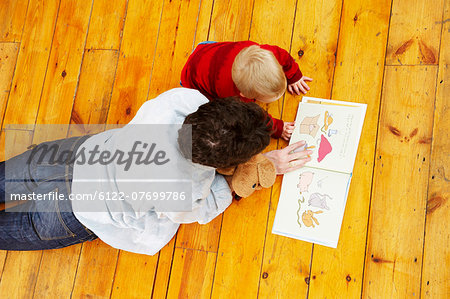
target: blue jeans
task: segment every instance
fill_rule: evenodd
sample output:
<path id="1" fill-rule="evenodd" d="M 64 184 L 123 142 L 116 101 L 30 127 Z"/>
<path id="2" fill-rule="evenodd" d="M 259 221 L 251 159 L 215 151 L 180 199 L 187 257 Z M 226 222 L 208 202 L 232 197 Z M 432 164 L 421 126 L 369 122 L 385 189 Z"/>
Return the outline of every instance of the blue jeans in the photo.
<path id="1" fill-rule="evenodd" d="M 27 200 L 23 203 L 5 211 L 0 211 L 0 250 L 39 250 L 60 248 L 98 238 L 95 234 L 81 224 L 73 214 L 70 201 L 67 196 L 71 191 L 71 187 L 73 168 L 73 163 L 50 163 L 48 154 L 43 160 L 38 161 L 39 155 L 32 155 L 32 148 L 22 154 L 12 158 L 5 162 L 0 162 L 0 203 L 5 203 L 6 198 L 11 198 L 11 194 L 47 194 L 51 192 L 57 192 L 64 195 L 65 200 Z M 43 143 L 37 146 L 45 145 L 49 146 L 56 145 L 59 151 L 68 150 L 76 152 L 77 148 L 90 136 L 82 136 Z"/>

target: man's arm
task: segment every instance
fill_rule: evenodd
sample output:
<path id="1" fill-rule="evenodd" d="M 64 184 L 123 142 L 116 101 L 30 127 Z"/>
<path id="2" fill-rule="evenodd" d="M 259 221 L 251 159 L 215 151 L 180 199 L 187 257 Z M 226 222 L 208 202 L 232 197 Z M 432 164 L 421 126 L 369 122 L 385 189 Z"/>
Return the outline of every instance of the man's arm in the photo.
<path id="1" fill-rule="evenodd" d="M 198 199 L 194 201 L 192 211 L 188 212 L 157 212 L 159 218 L 168 217 L 172 222 L 179 223 L 190 223 L 197 222 L 201 224 L 206 224 L 212 220 L 220 214 L 231 204 L 232 200 L 231 190 L 227 182 L 223 176 L 219 174 L 216 174 L 211 186 L 209 195 L 203 199 Z"/>

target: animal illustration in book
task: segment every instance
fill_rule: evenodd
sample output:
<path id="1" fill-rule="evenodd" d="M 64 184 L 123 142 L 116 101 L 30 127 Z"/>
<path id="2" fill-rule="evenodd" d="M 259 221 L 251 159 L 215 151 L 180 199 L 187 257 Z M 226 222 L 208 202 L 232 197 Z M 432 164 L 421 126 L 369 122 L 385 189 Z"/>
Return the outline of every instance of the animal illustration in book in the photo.
<path id="1" fill-rule="evenodd" d="M 308 201 L 308 205 L 314 207 L 328 210 L 330 209 L 327 205 L 326 199 L 332 199 L 329 195 L 325 194 L 316 193 L 312 193 Z"/>
<path id="2" fill-rule="evenodd" d="M 330 111 L 326 111 L 324 117 L 324 124 L 322 128 L 321 129 L 322 132 L 326 133 L 329 127 L 333 121 L 333 117 L 332 116 L 329 112 Z"/>
<path id="3" fill-rule="evenodd" d="M 320 116 L 320 114 L 316 115 L 318 116 L 310 117 L 305 117 L 300 124 L 299 129 L 300 133 L 303 134 L 307 134 L 315 138 L 316 135 L 319 129 L 318 121 Z"/>
<path id="4" fill-rule="evenodd" d="M 322 188 L 326 183 L 328 176 L 327 176 L 325 177 L 324 177 L 317 181 L 317 187 Z"/>
<path id="5" fill-rule="evenodd" d="M 330 136 L 335 135 L 338 133 L 338 130 L 336 130 L 330 129 L 328 132 L 328 137 L 332 137 Z"/>
<path id="6" fill-rule="evenodd" d="M 299 182 L 297 186 L 299 188 L 300 192 L 307 192 L 308 190 L 308 188 L 312 181 L 314 176 L 314 173 L 312 172 L 304 172 L 300 174 L 299 178 Z"/>
<path id="7" fill-rule="evenodd" d="M 301 204 L 305 202 L 305 198 L 303 197 L 301 193 L 300 194 L 302 197 L 302 199 L 298 199 L 298 207 L 299 205 L 297 212 L 297 222 L 299 226 L 300 227 L 301 227 L 300 218 Z"/>
<path id="8" fill-rule="evenodd" d="M 318 157 L 317 161 L 320 162 L 332 151 L 332 147 L 330 143 L 327 138 L 323 135 L 321 135 L 321 138 L 318 153 Z"/>
<path id="9" fill-rule="evenodd" d="M 307 227 L 311 227 L 311 225 L 314 229 L 314 221 L 318 226 L 319 224 L 318 220 L 314 217 L 314 214 L 319 214 L 324 212 L 319 210 L 315 212 L 311 210 L 306 210 L 302 215 L 302 220 L 305 226 Z"/>

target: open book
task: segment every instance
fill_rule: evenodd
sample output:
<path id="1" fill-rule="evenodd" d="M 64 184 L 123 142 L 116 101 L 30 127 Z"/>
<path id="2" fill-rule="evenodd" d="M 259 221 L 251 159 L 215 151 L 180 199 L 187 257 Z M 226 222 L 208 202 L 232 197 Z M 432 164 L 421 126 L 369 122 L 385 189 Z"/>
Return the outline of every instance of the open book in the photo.
<path id="1" fill-rule="evenodd" d="M 284 175 L 280 197 L 273 226 L 272 233 L 323 245 L 336 248 L 338 240 L 358 146 L 366 110 L 366 104 L 321 99 L 308 97 L 304 97 L 298 108 L 296 119 L 296 126 L 291 138 L 290 144 L 304 139 L 307 143 L 306 147 L 312 151 L 311 160 L 302 168 Z"/>

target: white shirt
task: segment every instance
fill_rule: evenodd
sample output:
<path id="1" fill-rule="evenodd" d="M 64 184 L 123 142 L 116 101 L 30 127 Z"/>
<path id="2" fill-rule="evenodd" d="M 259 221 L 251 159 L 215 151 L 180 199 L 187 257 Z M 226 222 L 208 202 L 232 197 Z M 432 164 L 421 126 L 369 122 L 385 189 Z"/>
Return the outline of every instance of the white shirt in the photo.
<path id="1" fill-rule="evenodd" d="M 168 243 L 176 233 L 180 223 L 189 223 L 196 222 L 204 224 L 209 222 L 224 211 L 232 202 L 231 191 L 222 175 L 216 174 L 214 168 L 189 162 L 192 167 L 192 212 L 159 212 L 157 208 L 141 208 L 126 201 L 120 201 L 92 200 L 88 202 L 77 200 L 72 201 L 73 212 L 78 220 L 97 235 L 101 240 L 113 247 L 132 252 L 153 255 Z M 78 150 L 77 154 L 83 147 L 86 152 L 98 145 L 100 151 L 104 149 L 113 152 L 119 150 L 126 152 L 130 147 L 122 141 L 135 132 L 132 125 L 143 124 L 182 124 L 187 115 L 197 110 L 200 105 L 207 103 L 208 99 L 195 89 L 177 88 L 168 91 L 143 104 L 131 122 L 123 128 L 110 130 L 93 136 L 86 140 Z M 81 165 L 75 163 L 74 168 L 72 186 L 72 195 L 81 194 L 96 194 L 110 192 L 122 192 L 127 187 L 115 178 L 126 177 L 127 173 L 122 171 L 113 163 L 102 165 L 98 163 L 89 165 L 85 163 Z M 174 149 L 178 149 L 177 132 L 162 132 L 172 145 Z M 89 205 L 88 212 L 85 206 Z M 182 159 L 181 154 L 178 158 Z"/>

